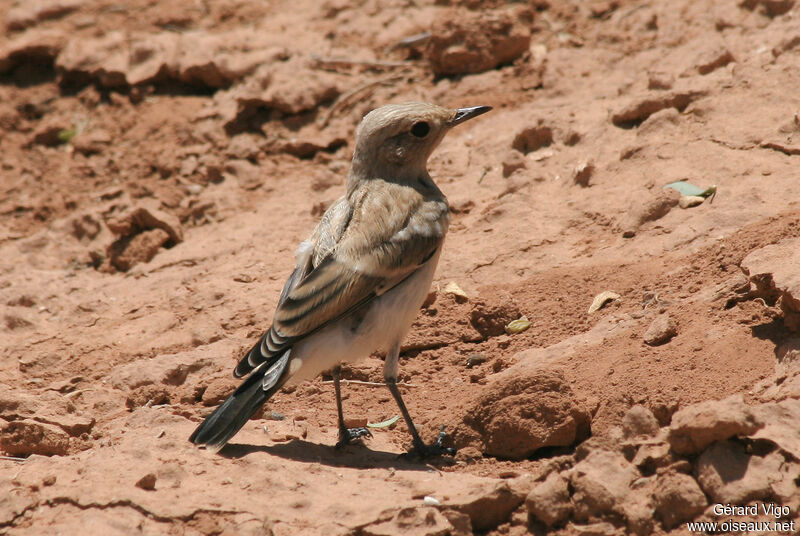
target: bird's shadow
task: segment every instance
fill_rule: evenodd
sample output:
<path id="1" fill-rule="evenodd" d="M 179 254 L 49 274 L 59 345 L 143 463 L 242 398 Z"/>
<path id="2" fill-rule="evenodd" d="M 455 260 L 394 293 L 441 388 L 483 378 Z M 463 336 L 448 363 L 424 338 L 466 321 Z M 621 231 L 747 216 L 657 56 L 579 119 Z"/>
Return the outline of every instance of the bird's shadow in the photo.
<path id="1" fill-rule="evenodd" d="M 427 471 L 431 469 L 430 464 L 420 460 L 389 452 L 372 450 L 362 445 L 350 445 L 338 450 L 332 446 L 319 444 L 297 439 L 288 442 L 271 445 L 257 445 L 229 443 L 218 453 L 225 458 L 238 459 L 254 453 L 261 452 L 292 460 L 310 463 L 314 462 L 333 467 L 345 467 L 362 469 L 391 468 L 396 470 Z"/>

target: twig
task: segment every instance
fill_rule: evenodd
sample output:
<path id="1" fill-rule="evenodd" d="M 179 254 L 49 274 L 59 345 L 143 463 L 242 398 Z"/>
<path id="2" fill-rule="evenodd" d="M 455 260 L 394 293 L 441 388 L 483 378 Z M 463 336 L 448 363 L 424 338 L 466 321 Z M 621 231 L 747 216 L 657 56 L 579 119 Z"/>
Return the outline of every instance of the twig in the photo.
<path id="1" fill-rule="evenodd" d="M 319 127 L 323 128 L 326 127 L 335 113 L 347 103 L 347 101 L 355 95 L 367 89 L 380 85 L 402 79 L 405 75 L 403 74 L 393 74 L 383 78 L 362 84 L 339 96 L 321 122 Z"/>
<path id="2" fill-rule="evenodd" d="M 4 460 L 18 462 L 25 462 L 26 458 L 17 457 L 13 456 L 0 455 L 0 460 Z"/>
<path id="3" fill-rule="evenodd" d="M 311 55 L 312 61 L 325 66 L 359 66 L 370 67 L 393 68 L 402 68 L 412 66 L 416 64 L 415 62 L 403 61 L 368 60 L 356 60 L 345 58 L 328 58 L 315 55 Z"/>
<path id="4" fill-rule="evenodd" d="M 412 47 L 423 44 L 428 41 L 431 36 L 432 35 L 428 32 L 413 35 L 405 38 L 399 41 L 388 47 L 384 52 L 389 53 L 399 48 L 403 48 Z"/>
<path id="5" fill-rule="evenodd" d="M 372 382 L 356 380 L 342 379 L 341 382 L 347 385 L 351 384 L 368 386 L 373 387 L 384 387 L 387 385 L 382 382 Z M 398 382 L 396 385 L 404 387 L 416 387 L 416 384 L 404 383 Z M 334 384 L 333 380 L 328 380 L 321 382 L 324 384 Z"/>

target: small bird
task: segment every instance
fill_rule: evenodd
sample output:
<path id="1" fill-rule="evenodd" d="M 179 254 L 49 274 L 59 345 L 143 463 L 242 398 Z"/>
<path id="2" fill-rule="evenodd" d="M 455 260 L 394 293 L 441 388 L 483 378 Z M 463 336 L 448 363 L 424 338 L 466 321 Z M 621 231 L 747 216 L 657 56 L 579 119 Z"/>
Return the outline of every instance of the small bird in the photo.
<path id="1" fill-rule="evenodd" d="M 383 106 L 366 114 L 357 130 L 355 150 L 347 179 L 346 193 L 328 208 L 309 238 L 301 243 L 296 253 L 297 265 L 283 288 L 270 328 L 240 361 L 233 374 L 246 380 L 191 434 L 190 441 L 214 451 L 220 450 L 270 397 L 286 384 L 295 384 L 330 370 L 334 383 L 339 432 L 337 448 L 371 433 L 365 428 L 347 428 L 343 415 L 340 385 L 340 363 L 359 360 L 378 350 L 386 351 L 384 379 L 406 422 L 414 444 L 409 454 L 420 457 L 455 453 L 442 445 L 444 426 L 435 444 L 425 445 L 413 423 L 396 384 L 400 346 L 429 291 L 448 227 L 449 213 L 448 201 L 427 172 L 427 160 L 451 128 L 492 109 L 488 106 L 449 109 L 432 104 L 416 102 Z"/>

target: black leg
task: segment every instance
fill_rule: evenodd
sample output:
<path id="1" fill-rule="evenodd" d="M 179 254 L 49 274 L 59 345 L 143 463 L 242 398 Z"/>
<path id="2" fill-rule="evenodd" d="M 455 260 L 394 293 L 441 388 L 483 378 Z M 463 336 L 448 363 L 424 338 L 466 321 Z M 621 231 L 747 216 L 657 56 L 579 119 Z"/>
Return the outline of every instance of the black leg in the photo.
<path id="1" fill-rule="evenodd" d="M 366 436 L 372 436 L 371 432 L 366 428 L 347 428 L 344 422 L 341 394 L 340 381 L 341 366 L 336 366 L 331 371 L 332 379 L 333 377 L 338 416 L 339 438 L 335 448 L 339 448 L 350 443 L 354 440 Z"/>
<path id="2" fill-rule="evenodd" d="M 446 436 L 443 425 L 436 442 L 430 445 L 426 445 L 422 440 L 411 418 L 396 384 L 396 378 L 386 378 L 386 383 L 396 402 L 400 410 L 412 436 L 413 446 L 412 450 L 408 454 L 409 456 L 422 458 L 443 455 L 443 454 L 454 455 L 456 451 L 452 448 L 444 447 L 442 444 Z"/>

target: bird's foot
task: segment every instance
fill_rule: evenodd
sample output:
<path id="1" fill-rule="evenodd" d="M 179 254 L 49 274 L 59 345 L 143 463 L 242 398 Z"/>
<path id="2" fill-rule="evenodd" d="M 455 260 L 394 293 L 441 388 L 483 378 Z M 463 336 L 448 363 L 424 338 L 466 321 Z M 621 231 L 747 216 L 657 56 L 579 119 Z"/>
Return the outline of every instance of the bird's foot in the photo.
<path id="1" fill-rule="evenodd" d="M 369 429 L 362 427 L 356 428 L 340 428 L 339 433 L 339 438 L 336 444 L 337 449 L 341 448 L 346 445 L 350 444 L 357 439 L 364 437 L 372 437 L 372 433 Z"/>
<path id="2" fill-rule="evenodd" d="M 433 444 L 427 445 L 421 442 L 419 444 L 415 444 L 413 448 L 404 455 L 405 457 L 422 459 L 446 455 L 452 456 L 456 454 L 456 449 L 443 446 L 443 442 L 447 435 L 443 424 L 436 441 Z"/>

